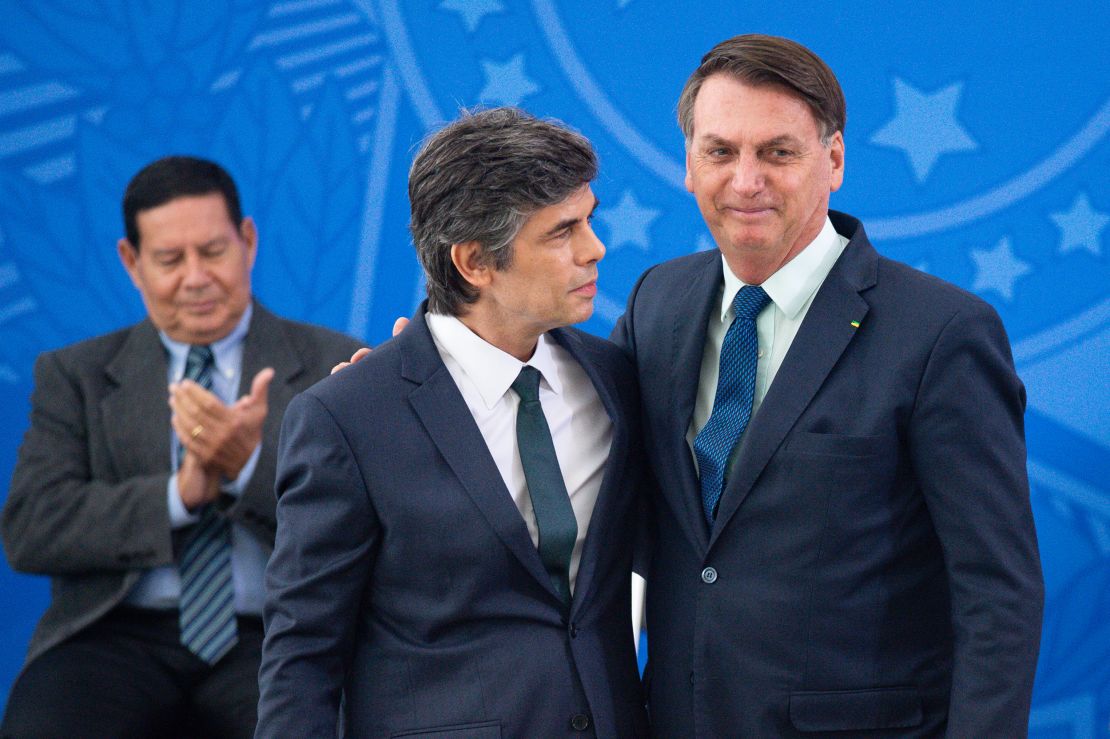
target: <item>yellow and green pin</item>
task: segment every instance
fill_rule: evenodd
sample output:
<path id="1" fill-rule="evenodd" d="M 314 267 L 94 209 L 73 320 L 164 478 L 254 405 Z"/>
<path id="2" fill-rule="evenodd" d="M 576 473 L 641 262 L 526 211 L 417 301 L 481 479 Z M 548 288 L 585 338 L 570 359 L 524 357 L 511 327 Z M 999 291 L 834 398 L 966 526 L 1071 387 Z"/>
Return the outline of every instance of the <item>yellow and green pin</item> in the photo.
<path id="1" fill-rule="evenodd" d="M 854 328 L 859 328 L 860 326 L 860 321 L 856 320 L 850 321 L 850 325 Z"/>

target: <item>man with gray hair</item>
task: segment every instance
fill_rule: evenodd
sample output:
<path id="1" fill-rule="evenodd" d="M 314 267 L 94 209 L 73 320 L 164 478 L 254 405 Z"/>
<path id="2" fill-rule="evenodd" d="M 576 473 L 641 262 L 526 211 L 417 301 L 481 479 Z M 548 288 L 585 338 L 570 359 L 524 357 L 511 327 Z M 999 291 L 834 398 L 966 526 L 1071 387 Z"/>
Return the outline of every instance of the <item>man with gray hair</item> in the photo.
<path id="1" fill-rule="evenodd" d="M 597 161 L 588 141 L 560 125 L 505 107 L 465 116 L 432 136 L 417 156 L 409 176 L 412 236 L 427 278 L 428 295 L 408 329 L 352 368 L 328 378 L 294 400 L 284 418 L 277 475 L 279 535 L 267 573 L 266 634 L 260 678 L 259 737 L 333 735 L 340 720 L 354 736 L 642 736 L 647 730 L 630 621 L 630 577 L 634 510 L 646 465 L 639 450 L 635 375 L 626 358 L 611 344 L 566 326 L 591 316 L 603 246 L 591 229 Z"/>

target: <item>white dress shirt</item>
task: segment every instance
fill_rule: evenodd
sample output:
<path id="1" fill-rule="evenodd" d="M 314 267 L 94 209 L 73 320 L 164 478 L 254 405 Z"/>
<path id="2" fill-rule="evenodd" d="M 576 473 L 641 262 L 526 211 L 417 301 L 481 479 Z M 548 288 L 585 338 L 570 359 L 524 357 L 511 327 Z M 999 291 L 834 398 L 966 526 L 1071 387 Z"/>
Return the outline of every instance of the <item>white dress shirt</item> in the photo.
<path id="1" fill-rule="evenodd" d="M 759 348 L 752 414 L 754 418 L 798 331 L 817 292 L 848 243 L 848 239 L 837 233 L 827 216 L 823 228 L 810 244 L 761 284 L 772 301 L 757 315 L 756 328 Z M 710 418 L 718 384 L 720 356 L 724 337 L 733 320 L 732 300 L 745 283 L 735 276 L 722 256 L 724 277 L 718 311 L 712 311 L 709 318 L 695 406 L 687 437 L 692 455 L 695 437 Z"/>
<path id="2" fill-rule="evenodd" d="M 260 615 L 265 595 L 263 584 L 268 548 L 246 529 L 234 522 L 231 527 L 231 559 L 236 613 Z M 210 345 L 213 355 L 212 392 L 229 406 L 238 398 L 241 376 L 243 345 L 254 309 L 249 303 L 243 316 L 229 335 Z M 152 569 L 144 574 L 126 598 L 128 604 L 147 608 L 169 609 L 178 607 L 181 586 L 178 565 L 174 564 Z M 191 513 L 184 507 L 179 494 L 176 474 L 171 474 L 167 486 L 167 500 L 171 527 L 175 530 L 199 522 L 200 513 Z M 189 345 L 171 339 L 163 332 L 159 332 L 168 357 L 168 382 L 180 381 L 184 375 Z M 257 465 L 261 447 L 259 443 L 236 479 L 221 485 L 221 492 L 238 497 L 249 482 Z M 170 428 L 171 459 L 166 461 L 169 468 L 177 470 L 177 437 Z"/>
<path id="3" fill-rule="evenodd" d="M 526 363 L 540 371 L 539 400 L 550 429 L 555 451 L 578 526 L 578 533 L 570 564 L 569 581 L 573 593 L 583 545 L 600 488 L 612 440 L 612 424 L 589 377 L 570 354 L 545 334 L 540 336 L 532 357 L 525 363 L 483 340 L 454 316 L 426 313 L 426 320 L 438 351 L 475 421 L 514 503 L 522 515 L 533 544 L 538 547 L 539 533 L 520 458 L 516 434 L 516 415 L 520 400 L 510 387 Z"/>

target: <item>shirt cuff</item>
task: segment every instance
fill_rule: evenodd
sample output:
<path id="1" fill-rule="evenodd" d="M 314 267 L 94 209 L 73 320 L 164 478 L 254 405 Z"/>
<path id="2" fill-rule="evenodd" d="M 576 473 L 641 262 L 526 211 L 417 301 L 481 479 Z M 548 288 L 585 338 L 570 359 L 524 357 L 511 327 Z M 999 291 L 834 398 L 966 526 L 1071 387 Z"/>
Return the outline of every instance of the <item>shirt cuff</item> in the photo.
<path id="1" fill-rule="evenodd" d="M 221 492 L 237 497 L 239 497 L 248 485 L 257 465 L 260 455 L 261 447 L 261 443 L 256 446 L 247 462 L 242 468 L 238 477 L 234 480 L 229 481 L 225 480 L 221 481 Z"/>
<path id="2" fill-rule="evenodd" d="M 176 530 L 197 523 L 200 519 L 199 513 L 190 513 L 182 501 L 179 493 L 176 473 L 171 473 L 167 486 L 167 499 L 171 528 Z"/>

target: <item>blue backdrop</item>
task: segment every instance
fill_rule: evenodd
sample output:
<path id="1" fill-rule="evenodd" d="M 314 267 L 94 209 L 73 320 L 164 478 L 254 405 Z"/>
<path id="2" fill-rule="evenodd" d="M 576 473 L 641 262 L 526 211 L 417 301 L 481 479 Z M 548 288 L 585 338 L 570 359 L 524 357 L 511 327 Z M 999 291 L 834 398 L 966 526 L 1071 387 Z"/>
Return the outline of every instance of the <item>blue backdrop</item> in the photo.
<path id="1" fill-rule="evenodd" d="M 514 104 L 565 120 L 594 140 L 602 161 L 596 229 L 608 246 L 591 332 L 608 333 L 636 276 L 650 264 L 713 244 L 683 183 L 682 140 L 673 119 L 676 94 L 704 51 L 725 36 L 754 30 L 790 36 L 813 48 L 837 71 L 848 98 L 847 177 L 832 206 L 859 216 L 882 252 L 975 291 L 998 308 L 1010 333 L 1018 368 L 1029 389 L 1029 467 L 1049 601 L 1031 724 L 1034 737 L 1086 737 L 1105 734 L 1110 717 L 1110 171 L 1110 60 L 1104 43 L 1110 12 L 1104 1 L 1063 6 L 944 0 L 933 2 L 750 3 L 664 0 L 324 0 L 252 1 L 0 0 L 0 499 L 5 498 L 18 443 L 26 427 L 32 363 L 37 353 L 138 320 L 143 307 L 115 257 L 120 197 L 128 177 L 150 159 L 176 152 L 214 157 L 230 168 L 261 231 L 255 291 L 275 311 L 383 341 L 395 316 L 411 313 L 423 290 L 407 233 L 406 174 L 415 146 L 429 130 L 470 104 Z M 17 575 L 0 563 L 0 706 L 47 599 L 46 580 Z"/>

